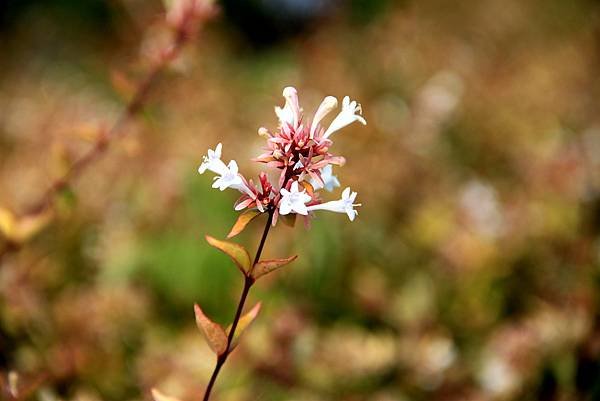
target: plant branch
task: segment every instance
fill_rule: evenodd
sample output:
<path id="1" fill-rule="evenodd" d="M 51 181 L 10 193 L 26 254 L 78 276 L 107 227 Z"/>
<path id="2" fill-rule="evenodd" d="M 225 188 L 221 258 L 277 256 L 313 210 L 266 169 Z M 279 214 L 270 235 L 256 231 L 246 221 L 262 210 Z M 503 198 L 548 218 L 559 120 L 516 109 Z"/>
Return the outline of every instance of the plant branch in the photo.
<path id="1" fill-rule="evenodd" d="M 235 334 L 246 300 L 251 288 L 255 281 L 251 274 L 253 266 L 258 262 L 261 256 L 268 234 L 270 230 L 274 212 L 271 208 L 268 212 L 268 218 L 258 247 L 254 259 L 251 269 L 245 277 L 244 286 L 240 298 L 232 325 L 228 335 L 227 343 L 227 347 L 224 353 L 218 356 L 216 364 L 204 394 L 203 401 L 208 401 L 214 385 L 221 369 L 231 352 L 231 348 Z"/>
<path id="2" fill-rule="evenodd" d="M 68 187 L 70 183 L 79 177 L 83 172 L 106 152 L 113 140 L 125 134 L 124 128 L 139 112 L 147 101 L 150 91 L 154 87 L 169 64 L 179 55 L 181 50 L 191 37 L 189 25 L 194 17 L 188 12 L 177 28 L 172 42 L 162 52 L 146 76 L 137 87 L 132 97 L 124 107 L 116 121 L 107 131 L 100 134 L 92 148 L 76 159 L 63 176 L 53 181 L 39 199 L 30 206 L 19 218 L 41 215 L 53 206 L 56 194 Z M 16 242 L 6 239 L 0 249 L 0 262 L 6 254 L 18 251 L 24 244 L 20 242 Z"/>
<path id="3" fill-rule="evenodd" d="M 88 166 L 102 155 L 108 148 L 113 140 L 124 134 L 123 128 L 132 118 L 136 116 L 146 102 L 151 89 L 158 81 L 161 75 L 172 60 L 176 58 L 181 49 L 188 39 L 185 29 L 182 28 L 177 30 L 174 40 L 170 47 L 164 51 L 160 58 L 153 66 L 144 79 L 138 86 L 134 94 L 130 100 L 126 105 L 118 118 L 111 128 L 97 139 L 93 147 L 85 153 L 71 165 L 68 171 L 60 178 L 54 181 L 42 196 L 41 199 L 25 212 L 26 215 L 34 215 L 42 212 L 52 205 L 54 195 L 67 187 L 70 182 L 78 177 Z"/>

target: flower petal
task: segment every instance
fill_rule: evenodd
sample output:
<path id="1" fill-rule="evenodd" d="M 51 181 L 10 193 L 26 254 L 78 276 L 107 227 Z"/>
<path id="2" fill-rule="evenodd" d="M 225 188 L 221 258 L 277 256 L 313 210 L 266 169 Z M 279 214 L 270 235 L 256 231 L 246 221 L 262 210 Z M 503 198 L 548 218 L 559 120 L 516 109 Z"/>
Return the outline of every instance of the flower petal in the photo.
<path id="1" fill-rule="evenodd" d="M 332 96 L 326 96 L 318 108 L 314 116 L 311 126 L 310 134 L 310 138 L 314 137 L 315 130 L 316 130 L 321 120 L 337 106 L 338 102 L 336 98 Z"/>
<path id="2" fill-rule="evenodd" d="M 307 215 L 308 214 L 308 210 L 305 204 L 303 203 L 299 203 L 299 202 L 294 205 L 294 211 L 299 214 L 303 215 Z"/>
<path id="3" fill-rule="evenodd" d="M 281 202 L 279 206 L 279 214 L 284 215 L 286 215 L 290 213 L 292 209 L 291 205 L 290 203 L 286 201 L 287 202 Z"/>

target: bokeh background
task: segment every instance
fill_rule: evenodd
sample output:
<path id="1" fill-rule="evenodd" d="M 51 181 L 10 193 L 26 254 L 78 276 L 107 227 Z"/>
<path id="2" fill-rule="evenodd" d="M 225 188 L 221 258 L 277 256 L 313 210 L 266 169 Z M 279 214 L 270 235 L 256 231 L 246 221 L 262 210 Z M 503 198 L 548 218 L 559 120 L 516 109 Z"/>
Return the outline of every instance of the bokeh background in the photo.
<path id="1" fill-rule="evenodd" d="M 434 400 L 600 400 L 600 113 L 600 2 L 589 0 L 401 0 L 258 0 L 248 1 L 222 0 L 221 11 L 189 45 L 150 94 L 149 103 L 107 154 L 56 198 L 57 218 L 19 250 L 3 257 L 0 269 L 0 369 L 4 385 L 17 372 L 25 400 L 148 400 L 151 386 L 185 401 L 199 399 L 213 367 L 214 358 L 194 324 L 192 304 L 197 301 L 218 322 L 229 324 L 242 282 L 228 258 L 206 244 L 204 234 L 223 238 L 236 219 L 235 193 L 211 190 L 211 178 L 195 173 L 203 153 L 222 141 L 226 160 L 235 158 L 246 176 L 256 175 L 260 166 L 250 161 L 263 145 L 256 128 L 277 126 L 273 106 L 282 104 L 281 89 L 289 84 L 298 87 L 305 112 L 311 115 L 324 95 L 348 96 L 361 101 L 368 126 L 354 125 L 335 135 L 335 151 L 348 159 L 346 166 L 335 170 L 342 182 L 358 191 L 363 207 L 353 224 L 343 215 L 320 213 L 310 228 L 277 225 L 268 242 L 264 257 L 300 256 L 298 261 L 257 284 L 250 301 L 263 301 L 263 310 L 226 366 L 217 385 L 214 400 L 383 401 Z M 1 0 L 0 5 L 0 207 L 17 213 L 29 207 L 78 155 L 88 149 L 96 131 L 112 124 L 126 102 L 128 89 L 144 76 L 152 50 L 164 42 L 163 5 L 157 0 Z M 263 222 L 254 222 L 238 241 L 254 250 Z"/>

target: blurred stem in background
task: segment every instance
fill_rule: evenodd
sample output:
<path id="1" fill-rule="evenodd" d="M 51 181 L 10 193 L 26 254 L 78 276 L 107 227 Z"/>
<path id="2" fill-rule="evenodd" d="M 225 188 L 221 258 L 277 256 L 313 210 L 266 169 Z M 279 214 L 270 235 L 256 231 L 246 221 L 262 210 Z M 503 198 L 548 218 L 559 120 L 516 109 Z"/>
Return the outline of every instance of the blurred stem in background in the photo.
<path id="1" fill-rule="evenodd" d="M 53 181 L 40 198 L 20 216 L 16 216 L 6 210 L 0 208 L 0 228 L 6 239 L 0 250 L 0 262 L 9 253 L 17 251 L 51 221 L 54 216 L 52 209 L 57 194 L 64 190 L 90 166 L 104 154 L 109 147 L 112 141 L 126 134 L 124 128 L 142 109 L 148 99 L 148 95 L 168 66 L 177 58 L 185 44 L 196 34 L 198 30 L 215 12 L 211 2 L 203 0 L 174 0 L 167 5 L 166 22 L 175 28 L 172 40 L 159 52 L 158 57 L 145 77 L 137 86 L 131 98 L 123 108 L 118 118 L 110 129 L 100 132 L 92 148 L 75 160 L 63 176 Z"/>

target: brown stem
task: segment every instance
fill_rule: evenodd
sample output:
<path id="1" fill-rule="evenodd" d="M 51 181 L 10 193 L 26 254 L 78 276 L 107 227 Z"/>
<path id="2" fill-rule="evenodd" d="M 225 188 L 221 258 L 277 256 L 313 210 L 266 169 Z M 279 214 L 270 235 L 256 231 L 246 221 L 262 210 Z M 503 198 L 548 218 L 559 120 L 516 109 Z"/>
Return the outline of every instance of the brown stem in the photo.
<path id="1" fill-rule="evenodd" d="M 167 66 L 177 55 L 187 40 L 187 36 L 183 28 L 178 30 L 171 46 L 163 53 L 158 62 L 155 63 L 145 78 L 137 88 L 133 96 L 122 111 L 119 117 L 109 130 L 101 135 L 96 141 L 93 147 L 85 153 L 71 165 L 68 171 L 63 176 L 52 183 L 43 195 L 40 200 L 27 210 L 26 215 L 33 215 L 38 214 L 44 211 L 52 205 L 54 195 L 67 187 L 72 179 L 76 179 L 88 166 L 102 155 L 107 150 L 110 145 L 112 140 L 123 133 L 122 129 L 142 108 L 146 101 L 151 88 L 155 85 L 163 71 Z"/>
<path id="2" fill-rule="evenodd" d="M 249 292 L 255 280 L 250 274 L 251 270 L 245 278 L 244 285 L 232 325 L 227 340 L 227 347 L 225 352 L 218 356 L 216 364 L 204 394 L 203 401 L 208 401 L 214 385 L 221 369 L 231 352 L 231 347 L 240 318 Z M 272 223 L 274 210 L 270 209 L 268 212 L 268 218 L 258 247 L 255 255 L 253 264 L 251 268 L 259 261 L 261 255 Z"/>
<path id="3" fill-rule="evenodd" d="M 48 188 L 36 202 L 23 213 L 20 217 L 33 216 L 43 213 L 53 205 L 55 195 L 63 190 L 105 152 L 114 139 L 125 133 L 122 128 L 140 111 L 147 100 L 149 92 L 159 79 L 165 69 L 177 56 L 189 38 L 187 27 L 189 21 L 185 20 L 177 30 L 170 46 L 163 51 L 160 58 L 153 66 L 144 79 L 137 88 L 134 94 L 110 129 L 106 132 L 101 134 L 94 144 L 92 148 L 75 160 L 66 173 L 61 177 L 52 182 Z M 17 251 L 21 248 L 22 244 L 10 241 L 6 241 L 0 248 L 0 262 L 6 254 Z M 192 18 L 191 14 L 186 18 Z"/>

